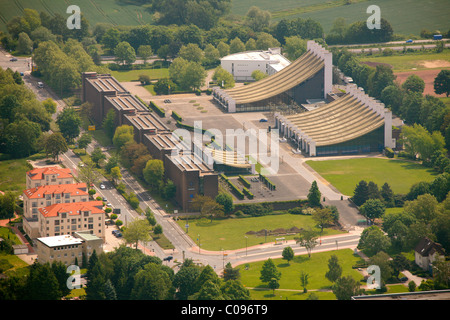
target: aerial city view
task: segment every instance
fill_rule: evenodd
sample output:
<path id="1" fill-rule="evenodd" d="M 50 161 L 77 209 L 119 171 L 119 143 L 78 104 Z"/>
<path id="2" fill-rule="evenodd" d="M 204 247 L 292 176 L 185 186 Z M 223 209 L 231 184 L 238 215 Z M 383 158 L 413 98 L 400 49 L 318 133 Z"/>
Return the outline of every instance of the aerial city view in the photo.
<path id="1" fill-rule="evenodd" d="M 0 300 L 158 300 L 174 316 L 214 317 L 257 316 L 274 318 L 274 301 L 288 301 L 288 306 L 299 307 L 299 300 L 450 300 L 450 2 L 446 0 L 285 0 L 275 1 L 233 0 L 0 0 Z M 205 300 L 222 301 L 220 309 Z"/>

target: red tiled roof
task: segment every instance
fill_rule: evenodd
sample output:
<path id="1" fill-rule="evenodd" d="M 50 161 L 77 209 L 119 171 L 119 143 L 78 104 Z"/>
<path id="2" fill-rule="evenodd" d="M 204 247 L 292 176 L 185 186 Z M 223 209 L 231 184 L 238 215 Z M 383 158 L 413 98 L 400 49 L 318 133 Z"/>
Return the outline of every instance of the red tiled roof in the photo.
<path id="1" fill-rule="evenodd" d="M 67 168 L 62 168 L 55 166 L 53 167 L 36 168 L 27 172 L 27 175 L 33 180 L 39 180 L 44 179 L 44 175 L 58 175 L 58 178 L 68 178 L 72 177 L 71 169 Z"/>
<path id="2" fill-rule="evenodd" d="M 58 216 L 58 213 L 68 213 L 69 216 L 78 215 L 85 211 L 90 211 L 91 214 L 95 214 L 104 213 L 103 207 L 103 201 L 91 201 L 89 202 L 62 203 L 54 204 L 50 206 L 38 209 L 41 214 L 45 217 L 54 217 Z"/>
<path id="3" fill-rule="evenodd" d="M 88 195 L 86 183 L 79 183 L 75 184 L 71 184 L 51 185 L 46 185 L 24 190 L 24 194 L 30 199 L 35 198 L 43 198 L 47 194 L 64 194 L 69 193 L 73 196 L 78 195 Z"/>

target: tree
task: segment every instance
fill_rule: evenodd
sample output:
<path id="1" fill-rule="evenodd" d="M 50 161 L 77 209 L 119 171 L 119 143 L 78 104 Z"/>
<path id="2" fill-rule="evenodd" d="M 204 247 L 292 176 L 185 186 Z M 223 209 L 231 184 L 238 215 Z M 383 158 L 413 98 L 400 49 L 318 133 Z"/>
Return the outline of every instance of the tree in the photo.
<path id="1" fill-rule="evenodd" d="M 63 136 L 68 142 L 72 142 L 80 133 L 81 119 L 78 114 L 74 108 L 64 108 L 62 112 L 57 116 L 56 122 Z"/>
<path id="2" fill-rule="evenodd" d="M 393 271 L 392 267 L 391 266 L 390 256 L 386 253 L 382 251 L 380 251 L 370 258 L 369 263 L 372 265 L 376 265 L 380 268 L 381 276 L 381 282 L 383 282 L 379 285 L 382 287 L 385 285 L 386 281 L 392 277 Z"/>
<path id="3" fill-rule="evenodd" d="M 92 135 L 89 133 L 86 132 L 81 135 L 82 136 L 78 139 L 77 144 L 78 142 L 78 147 L 85 150 L 85 154 L 87 154 L 87 152 L 86 150 L 88 146 L 92 141 Z"/>
<path id="4" fill-rule="evenodd" d="M 114 53 L 116 57 L 116 60 L 119 64 L 120 62 L 124 65 L 129 65 L 135 62 L 136 60 L 136 55 L 135 50 L 128 42 L 124 41 L 122 41 L 115 47 L 114 52 Z"/>
<path id="5" fill-rule="evenodd" d="M 336 282 L 338 278 L 340 278 L 342 274 L 342 267 L 339 265 L 337 256 L 333 254 L 328 261 L 328 270 L 325 275 L 325 276 L 328 280 L 332 282 Z"/>
<path id="6" fill-rule="evenodd" d="M 259 32 L 269 27 L 270 22 L 271 18 L 271 12 L 266 10 L 262 10 L 256 6 L 252 6 L 248 11 L 245 17 L 245 24 L 250 27 L 253 31 L 258 32 Z"/>
<path id="7" fill-rule="evenodd" d="M 413 74 L 412 73 L 405 81 L 402 85 L 402 88 L 406 91 L 417 92 L 422 94 L 424 90 L 425 86 L 425 84 L 424 80 L 417 75 Z"/>
<path id="8" fill-rule="evenodd" d="M 381 196 L 384 201 L 386 207 L 389 208 L 394 207 L 395 203 L 394 198 L 394 194 L 388 183 L 387 182 L 382 185 L 381 192 L 380 191 Z"/>
<path id="9" fill-rule="evenodd" d="M 162 195 L 165 200 L 170 200 L 174 198 L 176 194 L 176 186 L 173 182 L 173 181 L 169 179 L 165 184 L 162 191 Z"/>
<path id="10" fill-rule="evenodd" d="M 204 53 L 202 49 L 198 46 L 198 44 L 191 43 L 189 44 L 181 47 L 179 53 L 179 57 L 180 57 L 188 61 L 194 62 L 201 63 L 204 57 Z"/>
<path id="11" fill-rule="evenodd" d="M 318 207 L 321 206 L 321 202 L 320 204 L 321 198 L 321 192 L 320 192 L 316 181 L 314 180 L 309 190 L 308 197 L 307 195 L 308 201 L 310 206 L 314 207 Z"/>
<path id="12" fill-rule="evenodd" d="M 388 86 L 393 84 L 396 77 L 393 73 L 392 69 L 386 65 L 377 65 L 375 73 L 371 77 L 368 82 L 369 86 L 369 95 L 379 98 L 383 89 Z"/>
<path id="13" fill-rule="evenodd" d="M 100 148 L 101 147 L 95 147 L 92 153 L 91 154 L 91 158 L 93 162 L 98 167 L 100 167 L 100 162 L 106 159 L 106 155 L 104 154 Z"/>
<path id="14" fill-rule="evenodd" d="M 278 279 L 274 278 L 272 278 L 268 283 L 268 287 L 273 290 L 273 296 L 275 291 L 275 290 L 279 288 L 280 285 L 279 284 Z"/>
<path id="15" fill-rule="evenodd" d="M 237 37 L 230 41 L 230 43 L 229 50 L 230 54 L 237 53 L 245 51 L 245 45 L 242 41 L 242 40 Z"/>
<path id="16" fill-rule="evenodd" d="M 273 279 L 279 280 L 281 278 L 281 274 L 277 269 L 272 259 L 270 258 L 264 262 L 262 268 L 260 272 L 260 280 L 263 282 L 267 283 L 271 281 Z"/>
<path id="17" fill-rule="evenodd" d="M 361 206 L 360 211 L 363 216 L 364 216 L 373 223 L 376 218 L 380 218 L 384 213 L 385 211 L 385 207 L 383 203 L 380 199 L 369 199 Z"/>
<path id="18" fill-rule="evenodd" d="M 123 125 L 116 128 L 113 138 L 113 143 L 115 147 L 119 150 L 125 145 L 129 142 L 133 142 L 134 140 L 134 128 L 131 126 L 127 125 Z"/>
<path id="19" fill-rule="evenodd" d="M 32 300 L 58 300 L 62 298 L 62 294 L 59 288 L 59 284 L 57 279 L 51 269 L 50 264 L 41 264 L 36 262 L 31 265 L 29 277 L 27 277 L 26 286 L 27 299 Z"/>
<path id="20" fill-rule="evenodd" d="M 306 249 L 308 253 L 308 256 L 311 257 L 311 252 L 313 248 L 317 245 L 317 232 L 314 231 L 310 229 L 304 229 L 299 233 L 299 237 L 294 238 L 298 244 Z"/>
<path id="21" fill-rule="evenodd" d="M 434 80 L 434 90 L 436 94 L 444 94 L 448 97 L 450 93 L 450 70 L 441 70 Z"/>
<path id="22" fill-rule="evenodd" d="M 97 170 L 95 165 L 92 160 L 87 160 L 83 165 L 79 164 L 78 169 L 78 179 L 83 182 L 87 184 L 88 188 L 95 184 L 99 182 L 101 177 L 100 173 Z"/>
<path id="23" fill-rule="evenodd" d="M 110 172 L 112 180 L 114 185 L 117 185 L 118 181 L 120 181 L 122 179 L 122 175 L 120 169 L 121 168 L 117 166 L 112 168 L 111 167 L 111 172 Z"/>
<path id="24" fill-rule="evenodd" d="M 234 206 L 233 205 L 233 199 L 231 195 L 227 193 L 220 192 L 216 197 L 215 200 L 217 203 L 223 206 L 224 212 L 226 214 L 230 214 L 233 210 Z"/>
<path id="25" fill-rule="evenodd" d="M 306 288 L 309 283 L 309 274 L 305 272 L 302 270 L 300 274 L 300 281 L 301 285 L 303 288 L 303 292 L 306 293 L 307 293 L 307 288 Z"/>
<path id="26" fill-rule="evenodd" d="M 149 45 L 140 45 L 137 52 L 138 54 L 138 56 L 142 58 L 144 62 L 145 65 L 149 57 L 151 57 L 153 54 L 152 47 Z"/>
<path id="27" fill-rule="evenodd" d="M 0 215 L 1 219 L 6 219 L 15 217 L 14 216 L 14 212 L 16 205 L 16 197 L 14 193 L 9 191 L 8 191 L 4 193 L 6 194 L 0 194 Z"/>
<path id="28" fill-rule="evenodd" d="M 221 288 L 224 298 L 228 300 L 250 300 L 250 291 L 246 288 L 243 285 L 239 280 L 228 280 L 223 284 Z"/>
<path id="29" fill-rule="evenodd" d="M 306 52 L 306 40 L 299 38 L 301 37 L 295 36 L 291 36 L 289 37 L 285 37 L 285 44 L 283 47 L 284 51 L 287 55 L 287 56 L 291 61 L 295 61 L 297 59 Z"/>
<path id="30" fill-rule="evenodd" d="M 224 270 L 223 271 L 223 277 L 224 281 L 240 280 L 240 269 L 238 268 L 233 268 L 230 262 L 228 262 L 225 266 Z"/>
<path id="31" fill-rule="evenodd" d="M 391 242 L 389 238 L 382 231 L 379 227 L 375 226 L 371 226 L 363 230 L 357 248 L 361 250 L 366 250 L 371 253 L 375 254 L 381 251 L 386 251 L 391 246 Z"/>
<path id="32" fill-rule="evenodd" d="M 19 35 L 17 46 L 17 51 L 18 49 L 19 53 L 26 54 L 30 54 L 33 48 L 33 42 L 30 38 L 27 33 L 23 32 L 22 31 Z"/>
<path id="33" fill-rule="evenodd" d="M 358 206 L 360 206 L 364 204 L 369 198 L 369 191 L 367 182 L 363 180 L 361 180 L 355 188 L 353 198 L 352 196 L 352 201 Z"/>
<path id="34" fill-rule="evenodd" d="M 39 124 L 30 121 L 26 119 L 22 119 L 14 122 L 7 125 L 3 132 L 3 138 L 5 142 L 5 149 L 6 153 L 11 155 L 12 157 L 17 158 L 28 156 L 35 152 L 36 148 L 37 142 L 41 134 L 41 129 Z"/>
<path id="35" fill-rule="evenodd" d="M 282 255 L 283 259 L 287 260 L 288 262 L 289 265 L 290 263 L 290 261 L 293 260 L 294 256 L 294 252 L 292 248 L 290 246 L 283 248 Z"/>
<path id="36" fill-rule="evenodd" d="M 196 288 L 195 283 L 197 278 L 201 272 L 200 267 L 195 265 L 191 259 L 186 259 L 183 263 L 179 270 L 175 275 L 173 281 L 173 285 L 177 291 L 176 296 L 181 300 L 187 300 L 188 297 L 195 293 Z"/>
<path id="37" fill-rule="evenodd" d="M 146 182 L 150 185 L 152 189 L 156 190 L 160 190 L 161 185 L 162 185 L 164 174 L 164 166 L 162 161 L 158 159 L 152 159 L 147 162 L 145 167 L 143 171 L 143 175 Z"/>
<path id="38" fill-rule="evenodd" d="M 146 242 L 151 240 L 150 233 L 151 227 L 147 219 L 136 219 L 128 223 L 127 228 L 123 231 L 123 236 L 127 243 L 134 244 L 137 251 L 139 241 Z"/>
<path id="39" fill-rule="evenodd" d="M 434 196 L 429 194 L 424 194 L 419 196 L 418 196 L 416 200 L 412 201 L 407 201 L 404 206 L 404 211 L 413 215 L 417 220 L 426 223 L 432 222 L 431 221 L 438 216 L 438 202 Z"/>
<path id="40" fill-rule="evenodd" d="M 328 225 L 332 223 L 334 221 L 331 208 L 327 208 L 319 209 L 315 210 L 312 216 L 313 219 L 321 229 L 321 232 L 323 232 L 323 228 Z"/>
<path id="41" fill-rule="evenodd" d="M 354 296 L 358 295 L 361 293 L 359 284 L 353 277 L 349 276 L 343 276 L 345 277 L 338 278 L 332 288 L 332 291 L 335 295 L 338 300 L 351 300 L 351 297 Z"/>
<path id="42" fill-rule="evenodd" d="M 67 143 L 63 136 L 59 132 L 55 132 L 48 136 L 45 140 L 44 145 L 44 149 L 46 153 L 47 154 L 51 154 L 53 158 L 54 161 L 59 161 L 59 154 L 61 154 L 67 152 L 68 148 Z"/>
<path id="43" fill-rule="evenodd" d="M 209 215 L 212 223 L 213 216 L 217 215 L 222 214 L 224 209 L 224 207 L 213 199 L 211 197 L 198 194 L 196 194 L 191 203 L 191 209 L 200 213 L 201 216 L 204 216 Z"/>
<path id="44" fill-rule="evenodd" d="M 42 104 L 47 112 L 52 115 L 52 114 L 56 113 L 56 110 L 57 104 L 53 99 L 49 98 L 45 99 L 47 100 L 42 101 Z"/>
<path id="45" fill-rule="evenodd" d="M 251 75 L 252 78 L 256 81 L 262 80 L 263 79 L 269 76 L 265 73 L 259 70 L 254 70 Z"/>
<path id="46" fill-rule="evenodd" d="M 280 47 L 280 43 L 270 34 L 265 32 L 262 32 L 258 34 L 256 42 L 256 48 L 259 50 L 268 50 L 268 48 Z"/>
<path id="47" fill-rule="evenodd" d="M 212 79 L 216 81 L 217 81 L 218 85 L 225 89 L 232 88 L 235 86 L 235 81 L 233 75 L 231 74 L 220 66 L 218 66 L 215 70 Z"/>
<path id="48" fill-rule="evenodd" d="M 224 57 L 230 54 L 230 46 L 222 41 L 217 45 L 217 49 L 219 50 L 220 57 Z"/>
<path id="49" fill-rule="evenodd" d="M 164 300 L 168 298 L 171 292 L 172 284 L 169 276 L 166 271 L 161 268 L 161 266 L 154 263 L 148 263 L 142 269 L 138 271 L 134 277 L 134 285 L 130 295 L 130 299 L 137 300 Z"/>

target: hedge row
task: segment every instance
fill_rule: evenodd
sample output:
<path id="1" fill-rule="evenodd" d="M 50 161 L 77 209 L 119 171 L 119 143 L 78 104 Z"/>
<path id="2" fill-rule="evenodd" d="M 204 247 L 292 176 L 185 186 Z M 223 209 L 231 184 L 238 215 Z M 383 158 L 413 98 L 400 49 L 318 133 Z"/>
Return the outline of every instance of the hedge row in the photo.
<path id="1" fill-rule="evenodd" d="M 266 184 L 266 185 L 270 190 L 274 190 L 276 189 L 276 185 L 272 182 L 265 176 L 261 174 L 259 174 L 260 181 L 261 181 Z"/>
<path id="2" fill-rule="evenodd" d="M 176 120 L 176 125 L 178 128 L 182 128 L 192 132 L 194 132 L 195 128 L 193 126 L 182 123 L 180 120 Z M 206 134 L 211 136 L 210 137 L 214 138 L 213 134 L 207 130 L 206 129 L 202 129 L 202 134 Z"/>
<path id="3" fill-rule="evenodd" d="M 246 178 L 241 175 L 239 175 L 239 180 L 246 188 L 250 188 L 251 186 L 250 182 L 247 180 L 246 179 Z"/>
<path id="4" fill-rule="evenodd" d="M 154 111 L 161 117 L 165 117 L 165 111 L 154 103 L 153 101 L 150 101 L 150 105 L 149 103 L 150 108 Z"/>
<path id="5" fill-rule="evenodd" d="M 228 179 L 225 174 L 221 173 L 223 174 L 220 175 L 231 188 L 233 192 L 238 199 L 243 200 L 245 197 L 244 193 Z"/>
<path id="6" fill-rule="evenodd" d="M 246 187 L 243 188 L 243 192 L 247 197 L 249 199 L 253 199 L 254 197 L 253 193 L 249 191 Z"/>
<path id="7" fill-rule="evenodd" d="M 177 113 L 174 111 L 173 110 L 171 116 L 176 120 L 181 122 L 183 120 L 181 116 Z"/>
<path id="8" fill-rule="evenodd" d="M 258 202 L 257 204 L 260 204 L 264 206 L 269 207 L 274 211 L 283 210 L 287 210 L 299 207 L 303 207 L 307 205 L 308 201 L 306 200 L 299 199 L 295 200 L 276 201 L 268 202 Z M 246 207 L 251 206 L 256 204 L 257 203 L 235 203 L 234 206 L 234 212 L 239 211 L 239 210 L 244 211 Z"/>

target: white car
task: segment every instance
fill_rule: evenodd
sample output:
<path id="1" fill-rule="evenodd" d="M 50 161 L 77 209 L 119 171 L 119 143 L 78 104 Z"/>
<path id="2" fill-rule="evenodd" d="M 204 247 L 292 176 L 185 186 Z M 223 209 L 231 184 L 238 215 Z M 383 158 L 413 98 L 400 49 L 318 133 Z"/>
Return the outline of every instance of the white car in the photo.
<path id="1" fill-rule="evenodd" d="M 105 185 L 104 184 L 100 184 L 100 189 L 106 189 Z"/>

